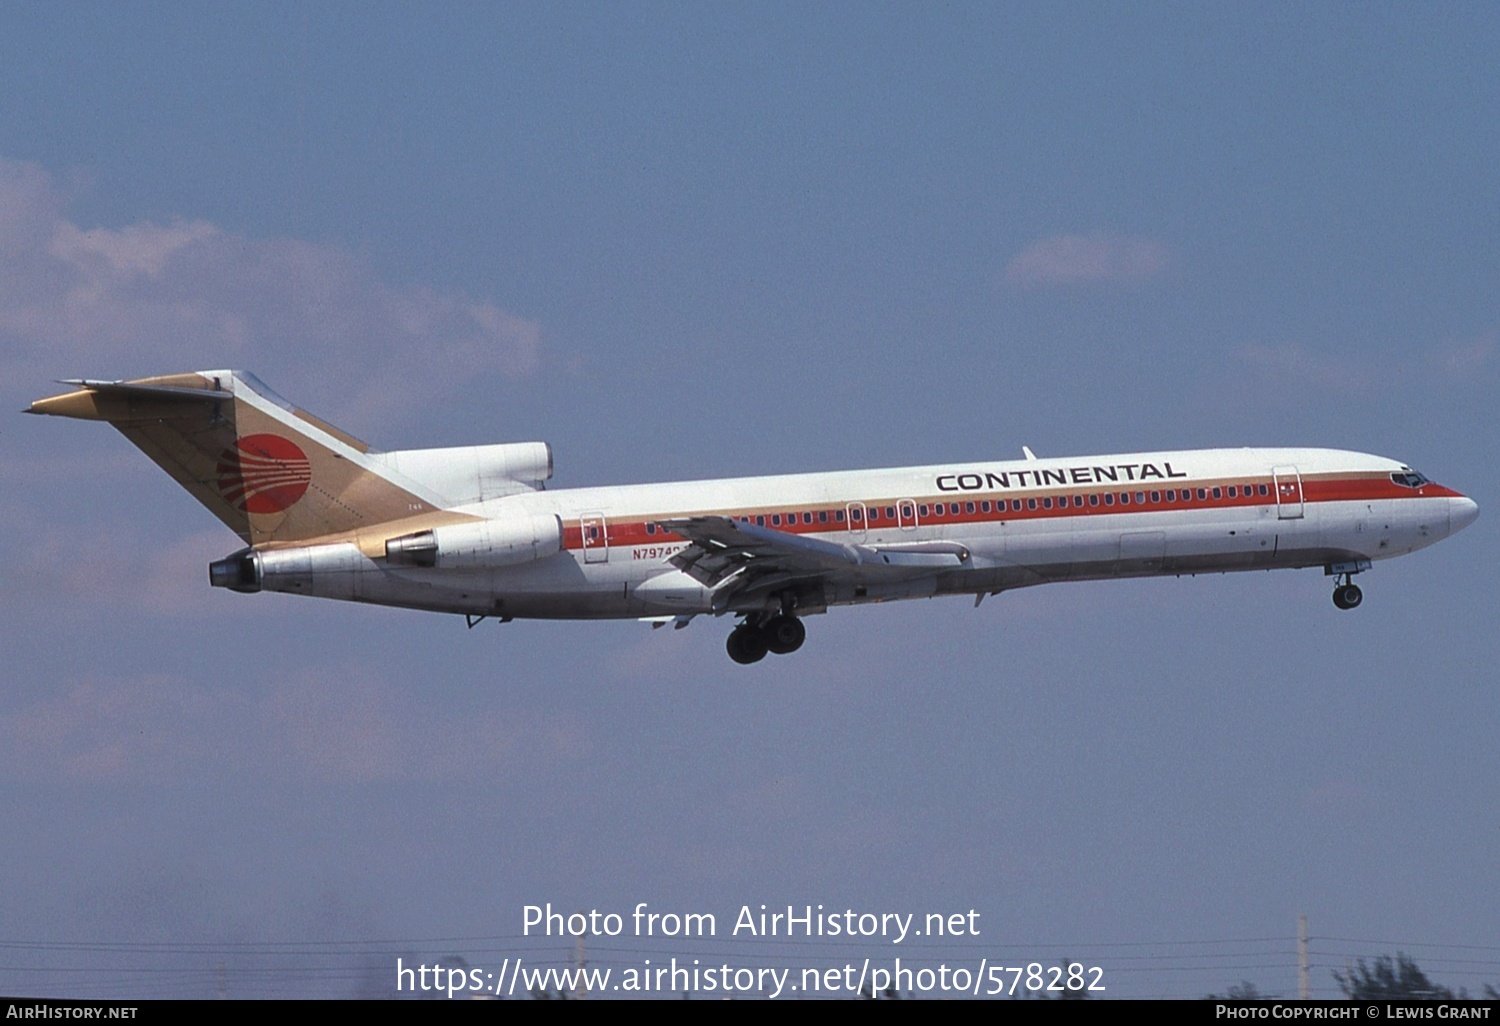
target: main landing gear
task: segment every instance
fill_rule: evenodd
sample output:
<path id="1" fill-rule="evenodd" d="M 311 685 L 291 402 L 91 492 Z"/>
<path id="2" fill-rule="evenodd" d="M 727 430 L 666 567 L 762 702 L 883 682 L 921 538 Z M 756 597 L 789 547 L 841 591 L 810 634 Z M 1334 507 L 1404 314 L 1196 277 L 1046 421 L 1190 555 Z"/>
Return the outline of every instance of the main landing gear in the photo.
<path id="1" fill-rule="evenodd" d="M 788 654 L 799 649 L 805 640 L 806 632 L 805 627 L 799 618 L 789 613 L 779 613 L 759 622 L 749 617 L 731 632 L 726 643 L 726 649 L 731 659 L 740 664 L 751 664 L 763 659 L 767 653 Z"/>

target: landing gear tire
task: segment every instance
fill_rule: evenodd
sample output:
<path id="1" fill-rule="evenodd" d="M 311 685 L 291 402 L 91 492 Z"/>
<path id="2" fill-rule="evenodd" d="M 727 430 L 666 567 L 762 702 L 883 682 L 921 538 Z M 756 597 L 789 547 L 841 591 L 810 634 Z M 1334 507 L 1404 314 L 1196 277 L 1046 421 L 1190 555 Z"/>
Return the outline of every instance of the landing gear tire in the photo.
<path id="1" fill-rule="evenodd" d="M 760 628 L 766 639 L 769 652 L 776 654 L 787 654 L 797 651 L 802 645 L 806 636 L 806 630 L 801 620 L 793 615 L 782 614 L 774 617 Z"/>
<path id="2" fill-rule="evenodd" d="M 746 624 L 732 631 L 726 642 L 726 649 L 731 659 L 737 663 L 744 665 L 752 664 L 763 659 L 769 650 L 767 635 L 761 630 Z"/>
<path id="3" fill-rule="evenodd" d="M 1344 610 L 1351 610 L 1359 606 L 1362 601 L 1362 592 L 1360 588 L 1352 583 L 1336 588 L 1333 594 L 1333 601 L 1337 608 Z"/>

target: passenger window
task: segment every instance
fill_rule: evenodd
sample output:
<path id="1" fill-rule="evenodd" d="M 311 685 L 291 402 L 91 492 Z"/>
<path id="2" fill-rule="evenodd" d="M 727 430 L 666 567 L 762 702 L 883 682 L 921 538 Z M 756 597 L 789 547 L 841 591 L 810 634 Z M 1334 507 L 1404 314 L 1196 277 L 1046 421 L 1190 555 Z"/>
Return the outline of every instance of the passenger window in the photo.
<path id="1" fill-rule="evenodd" d="M 1216 486 L 1213 490 L 1213 498 L 1217 500 L 1222 498 L 1222 489 Z"/>
<path id="2" fill-rule="evenodd" d="M 1161 493 L 1158 491 L 1151 491 L 1151 501 L 1153 504 L 1161 502 Z"/>
<path id="3" fill-rule="evenodd" d="M 835 521 L 842 524 L 845 520 L 845 514 L 843 510 L 837 510 L 835 513 Z"/>
<path id="4" fill-rule="evenodd" d="M 1207 489 L 1203 488 L 1197 488 L 1197 496 L 1200 501 L 1207 499 Z"/>
<path id="5" fill-rule="evenodd" d="M 656 527 L 655 523 L 648 522 L 646 525 L 646 533 L 649 535 L 654 535 L 656 532 Z"/>
<path id="6" fill-rule="evenodd" d="M 928 507 L 925 503 L 918 506 L 919 511 L 919 515 L 924 517 L 928 515 Z"/>
<path id="7" fill-rule="evenodd" d="M 1135 502 L 1138 504 L 1144 504 L 1145 500 L 1145 492 L 1136 492 L 1135 495 Z"/>
<path id="8" fill-rule="evenodd" d="M 828 513 L 825 509 L 818 512 L 818 519 L 820 523 L 828 523 Z"/>
<path id="9" fill-rule="evenodd" d="M 813 521 L 813 516 L 812 512 L 808 511 L 803 513 L 803 524 L 811 524 Z"/>
<path id="10" fill-rule="evenodd" d="M 991 503 L 988 499 L 981 502 L 981 512 L 987 514 L 991 512 Z"/>
<path id="11" fill-rule="evenodd" d="M 1027 501 L 1027 508 L 1030 510 L 1035 510 L 1037 507 L 1037 500 L 1034 498 L 1028 498 Z"/>
<path id="12" fill-rule="evenodd" d="M 772 526 L 781 526 L 781 514 L 772 514 Z"/>
<path id="13" fill-rule="evenodd" d="M 1130 504 L 1130 493 L 1120 493 L 1119 500 L 1121 505 L 1126 505 Z"/>
<path id="14" fill-rule="evenodd" d="M 1268 486 L 1265 484 L 1259 484 L 1257 487 L 1258 494 L 1261 496 L 1268 496 L 1269 492 Z"/>
<path id="15" fill-rule="evenodd" d="M 1165 491 L 1165 500 L 1170 503 L 1176 501 L 1176 494 L 1175 489 Z"/>
<path id="16" fill-rule="evenodd" d="M 1115 502 L 1115 498 L 1114 493 L 1106 493 L 1104 497 L 1104 506 L 1113 506 Z"/>
<path id="17" fill-rule="evenodd" d="M 757 526 L 765 526 L 766 522 L 766 519 L 764 515 L 757 515 L 755 519 Z"/>
<path id="18" fill-rule="evenodd" d="M 1047 497 L 1043 499 L 1043 508 L 1049 509 L 1053 508 L 1053 501 L 1051 497 Z"/>
<path id="19" fill-rule="evenodd" d="M 1097 493 L 1089 494 L 1089 505 L 1096 508 L 1099 504 L 1099 496 Z"/>
<path id="20" fill-rule="evenodd" d="M 888 519 L 895 519 L 895 507 L 886 507 L 885 512 L 885 517 Z"/>

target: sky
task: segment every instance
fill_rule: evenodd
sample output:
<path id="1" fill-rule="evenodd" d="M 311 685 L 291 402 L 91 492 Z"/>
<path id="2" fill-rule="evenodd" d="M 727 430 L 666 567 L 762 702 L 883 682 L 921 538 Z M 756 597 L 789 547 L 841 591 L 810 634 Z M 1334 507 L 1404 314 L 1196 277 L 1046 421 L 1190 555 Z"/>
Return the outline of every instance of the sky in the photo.
<path id="1" fill-rule="evenodd" d="M 1295 995 L 1297 916 L 1307 915 L 1313 995 L 1337 996 L 1335 969 L 1401 950 L 1452 989 L 1500 982 L 1498 615 L 1485 570 L 1499 564 L 1500 366 L 1500 10 L 1484 4 L 439 4 L 8 4 L 0 12 L 0 409 L 0 994 L 100 997 L 386 997 L 402 965 L 565 967 L 578 941 L 525 927 L 527 906 L 622 915 L 622 934 L 585 940 L 587 963 L 622 974 L 653 963 L 830 969 L 1080 963 L 1101 969 L 1105 997 L 1198 997 L 1239 984 Z M 811 618 L 802 651 L 746 668 L 725 658 L 723 619 L 657 632 L 637 622 L 465 624 L 459 617 L 209 589 L 205 567 L 240 542 L 111 429 L 18 413 L 63 377 L 117 378 L 243 366 L 299 405 L 383 449 L 543 440 L 555 449 L 555 487 L 1014 458 L 1226 446 L 1329 446 L 1393 456 L 1476 499 L 1482 517 L 1460 536 L 1362 575 L 1363 607 L 1339 613 L 1318 570 L 1079 584 L 851 609 Z M 764 937 L 731 927 L 759 908 L 976 916 L 959 937 Z M 714 914 L 714 937 L 638 937 L 630 912 Z"/>

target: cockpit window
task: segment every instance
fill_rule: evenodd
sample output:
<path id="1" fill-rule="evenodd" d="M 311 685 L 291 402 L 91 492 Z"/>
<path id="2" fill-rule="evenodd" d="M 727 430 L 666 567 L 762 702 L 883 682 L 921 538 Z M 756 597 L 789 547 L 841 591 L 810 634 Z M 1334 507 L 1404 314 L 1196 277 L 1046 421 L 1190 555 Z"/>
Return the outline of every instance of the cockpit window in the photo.
<path id="1" fill-rule="evenodd" d="M 1409 471 L 1395 472 L 1390 475 L 1392 481 L 1396 484 L 1411 488 L 1419 488 L 1431 481 L 1421 473 Z"/>

